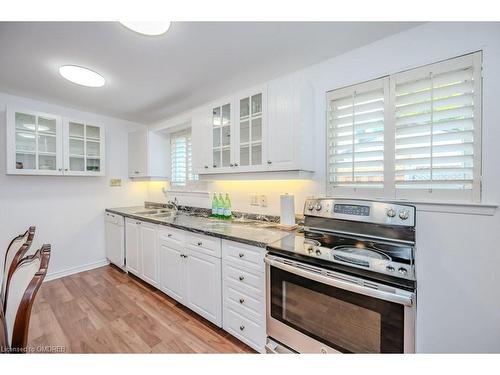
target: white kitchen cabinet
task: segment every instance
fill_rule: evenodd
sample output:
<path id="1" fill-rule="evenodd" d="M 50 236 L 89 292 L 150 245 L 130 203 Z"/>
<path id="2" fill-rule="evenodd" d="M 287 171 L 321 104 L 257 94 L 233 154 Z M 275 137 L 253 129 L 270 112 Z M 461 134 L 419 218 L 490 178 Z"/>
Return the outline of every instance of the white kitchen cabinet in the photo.
<path id="1" fill-rule="evenodd" d="M 223 300 L 223 328 L 234 336 L 259 352 L 265 352 L 266 331 L 265 274 L 265 266 L 264 261 L 265 249 L 232 241 L 222 240 L 222 278 Z"/>
<path id="2" fill-rule="evenodd" d="M 186 263 L 184 260 L 184 249 L 181 247 L 174 247 L 171 243 L 164 241 L 160 241 L 159 247 L 160 249 L 160 289 L 165 293 L 182 304 L 186 304 L 185 300 L 186 298 Z"/>
<path id="3" fill-rule="evenodd" d="M 312 86 L 299 74 L 294 74 L 271 81 L 268 85 L 268 95 L 267 160 L 268 170 L 275 171 L 295 170 L 302 171 L 314 171 L 314 155 L 315 149 L 313 141 L 314 137 L 314 94 Z"/>
<path id="4" fill-rule="evenodd" d="M 58 115 L 16 108 L 7 108 L 7 141 L 6 146 L 7 174 L 101 176 L 105 175 L 105 129 L 101 126 L 94 124 L 62 117 Z"/>
<path id="5" fill-rule="evenodd" d="M 112 263 L 121 268 L 125 266 L 124 262 L 125 260 L 125 244 L 124 223 L 124 219 L 122 216 L 109 212 L 105 212 L 105 232 L 106 254 L 107 259 Z"/>
<path id="6" fill-rule="evenodd" d="M 158 240 L 157 229 L 157 225 L 150 223 L 127 218 L 125 226 L 126 250 L 126 269 L 143 280 L 154 286 L 158 286 L 159 282 Z"/>
<path id="7" fill-rule="evenodd" d="M 139 252 L 141 256 L 140 269 L 140 277 L 153 286 L 158 286 L 159 282 L 159 269 L 158 248 L 157 225 L 145 222 L 141 222 L 140 227 L 140 243 Z"/>
<path id="8" fill-rule="evenodd" d="M 22 109 L 14 108 L 7 108 L 6 115 L 6 148 L 7 174 L 48 175 L 63 175 L 63 151 L 62 118 L 57 115 Z"/>
<path id="9" fill-rule="evenodd" d="M 221 259 L 211 256 L 205 254 L 195 250 L 189 250 L 186 257 L 187 267 L 187 289 L 186 287 L 187 306 L 194 311 L 208 320 L 220 326 L 222 322 L 221 272 Z"/>
<path id="10" fill-rule="evenodd" d="M 236 98 L 235 143 L 234 170 L 240 172 L 260 171 L 265 170 L 267 163 L 267 155 L 268 151 L 267 138 L 267 87 L 260 87 L 238 94 Z"/>
<path id="11" fill-rule="evenodd" d="M 209 125 L 212 117 L 212 114 L 205 108 L 201 108 L 196 110 L 192 113 L 191 124 L 192 159 L 193 170 L 196 174 L 205 173 L 211 169 L 213 164 L 211 160 L 212 150 L 212 142 L 209 142 L 212 136 L 211 132 L 212 130 Z"/>
<path id="12" fill-rule="evenodd" d="M 134 219 L 126 218 L 125 223 L 125 243 L 126 267 L 127 271 L 137 276 L 140 276 L 140 254 L 139 250 L 140 246 L 140 222 Z"/>
<path id="13" fill-rule="evenodd" d="M 63 141 L 64 163 L 64 175 L 90 176 L 105 176 L 105 130 L 100 126 L 83 121 L 65 118 L 63 121 Z"/>
<path id="14" fill-rule="evenodd" d="M 137 179 L 163 179 L 168 178 L 169 150 L 168 137 L 162 133 L 145 129 L 128 133 L 128 155 L 129 177 Z"/>

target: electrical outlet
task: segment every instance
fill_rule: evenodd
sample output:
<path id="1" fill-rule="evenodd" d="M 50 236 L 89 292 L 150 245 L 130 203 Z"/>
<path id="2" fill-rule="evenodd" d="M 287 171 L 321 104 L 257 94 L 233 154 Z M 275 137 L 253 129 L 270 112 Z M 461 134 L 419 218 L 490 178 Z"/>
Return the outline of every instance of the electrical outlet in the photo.
<path id="1" fill-rule="evenodd" d="M 262 207 L 267 207 L 267 196 L 265 195 L 260 195 L 259 200 L 261 208 Z"/>
<path id="2" fill-rule="evenodd" d="M 259 196 L 256 194 L 251 194 L 250 197 L 250 205 L 255 206 L 259 206 Z"/>
<path id="3" fill-rule="evenodd" d="M 117 187 L 121 186 L 122 182 L 122 180 L 120 179 L 110 179 L 110 186 L 113 187 Z"/>

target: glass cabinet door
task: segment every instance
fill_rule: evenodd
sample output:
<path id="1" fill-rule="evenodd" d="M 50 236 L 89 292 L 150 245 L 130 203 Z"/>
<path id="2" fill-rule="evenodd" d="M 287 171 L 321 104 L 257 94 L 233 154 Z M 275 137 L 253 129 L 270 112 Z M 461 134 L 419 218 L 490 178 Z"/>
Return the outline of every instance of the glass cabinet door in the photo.
<path id="1" fill-rule="evenodd" d="M 60 132 L 58 124 L 58 117 L 33 113 L 16 112 L 13 113 L 14 119 L 14 126 L 15 171 L 39 174 L 57 174 L 62 171 L 60 164 L 61 155 L 58 151 L 60 142 Z"/>
<path id="2" fill-rule="evenodd" d="M 212 154 L 213 168 L 228 167 L 232 166 L 231 163 L 231 104 L 227 104 L 213 108 L 212 113 Z"/>
<path id="3" fill-rule="evenodd" d="M 257 94 L 240 99 L 239 118 L 239 166 L 247 166 L 262 165 L 262 153 L 263 113 L 262 106 L 263 104 L 262 93 Z"/>
<path id="4" fill-rule="evenodd" d="M 101 153 L 103 138 L 102 129 L 98 126 L 86 124 L 82 122 L 68 121 L 66 127 L 67 131 L 66 144 L 66 161 L 65 172 L 69 174 L 75 174 L 79 175 L 90 174 L 97 174 L 101 172 L 101 161 L 102 157 Z"/>

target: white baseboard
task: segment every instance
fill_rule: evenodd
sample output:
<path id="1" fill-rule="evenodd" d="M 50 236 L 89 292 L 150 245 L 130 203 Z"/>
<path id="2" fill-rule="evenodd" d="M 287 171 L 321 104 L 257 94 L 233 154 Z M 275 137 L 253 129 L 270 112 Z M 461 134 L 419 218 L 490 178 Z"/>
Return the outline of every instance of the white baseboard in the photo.
<path id="1" fill-rule="evenodd" d="M 109 265 L 109 261 L 106 259 L 104 259 L 99 261 L 91 263 L 81 266 L 69 268 L 64 270 L 51 273 L 48 273 L 43 282 L 53 280 L 81 272 Z"/>

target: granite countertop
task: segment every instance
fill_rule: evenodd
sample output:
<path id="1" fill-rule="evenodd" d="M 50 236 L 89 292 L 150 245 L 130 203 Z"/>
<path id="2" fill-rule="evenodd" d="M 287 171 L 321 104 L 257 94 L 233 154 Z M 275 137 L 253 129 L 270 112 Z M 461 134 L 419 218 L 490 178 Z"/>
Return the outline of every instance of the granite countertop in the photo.
<path id="1" fill-rule="evenodd" d="M 274 224 L 255 220 L 248 220 L 244 223 L 240 223 L 236 220 L 225 220 L 207 217 L 203 217 L 195 214 L 184 212 L 182 210 L 171 216 L 158 218 L 137 214 L 149 210 L 141 206 L 134 207 L 112 208 L 106 209 L 106 211 L 130 218 L 185 230 L 244 243 L 265 248 L 269 244 L 277 241 L 293 233 L 275 228 L 269 227 Z"/>

